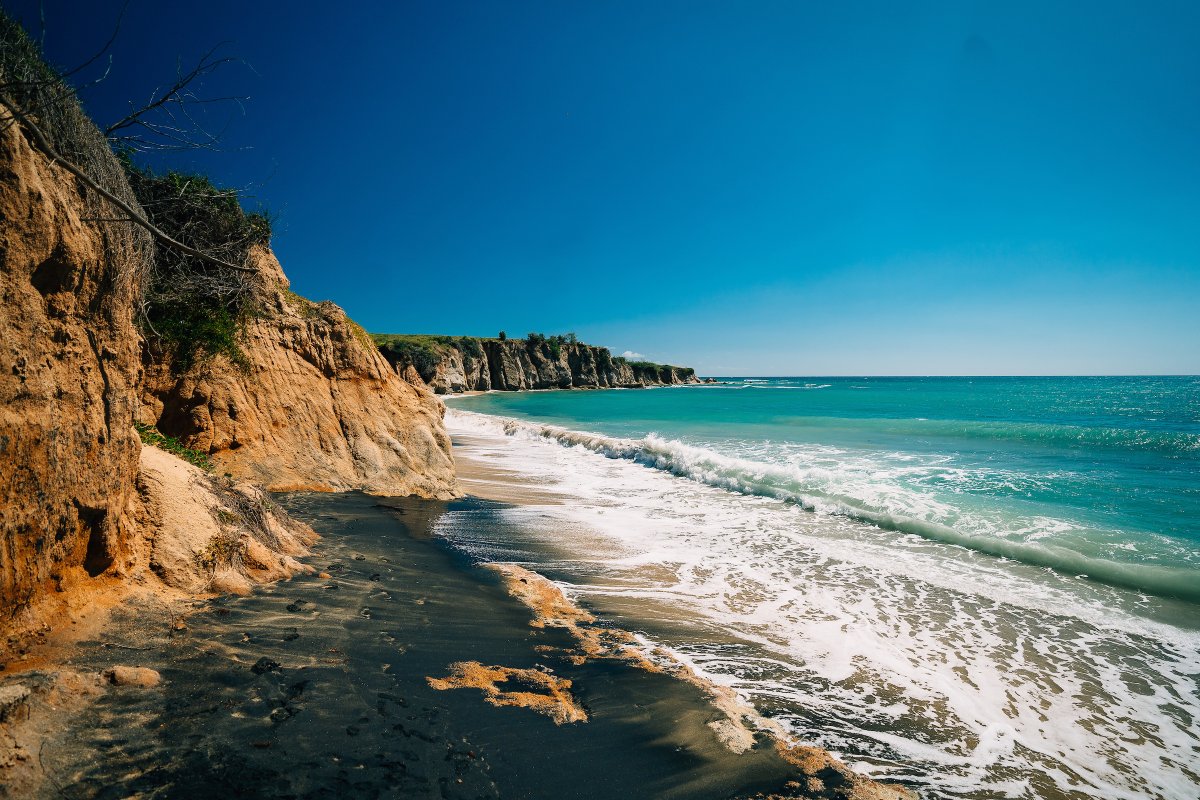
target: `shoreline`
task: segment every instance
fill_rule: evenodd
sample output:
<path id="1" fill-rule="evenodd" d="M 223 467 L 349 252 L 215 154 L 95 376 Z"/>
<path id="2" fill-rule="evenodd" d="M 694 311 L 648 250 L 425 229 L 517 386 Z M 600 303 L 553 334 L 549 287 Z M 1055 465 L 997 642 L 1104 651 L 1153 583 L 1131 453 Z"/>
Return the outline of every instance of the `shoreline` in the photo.
<path id="1" fill-rule="evenodd" d="M 733 690 L 705 678 L 666 649 L 646 642 L 619 628 L 598 621 L 591 611 L 567 596 L 552 580 L 519 564 L 485 560 L 482 565 L 502 576 L 511 596 L 520 600 L 534 613 L 536 627 L 557 627 L 569 631 L 578 644 L 574 659 L 603 658 L 625 663 L 633 668 L 663 673 L 702 691 L 706 702 L 722 716 L 708 725 L 734 753 L 752 746 L 757 737 L 769 740 L 783 758 L 803 771 L 802 780 L 814 779 L 815 774 L 837 772 L 843 784 L 858 786 L 845 797 L 916 798 L 916 793 L 898 784 L 879 783 L 852 771 L 823 748 L 799 743 L 781 724 L 763 715 Z M 483 440 L 465 433 L 454 433 L 452 439 L 461 482 L 474 496 L 516 506 L 563 504 L 562 495 L 539 489 L 537 483 L 521 473 L 501 467 L 477 452 Z"/>
<path id="2" fill-rule="evenodd" d="M 486 461 L 555 496 L 556 504 L 509 512 L 510 529 L 501 533 L 467 522 L 447 534 L 458 547 L 484 558 L 516 562 L 546 575 L 589 610 L 666 647 L 704 676 L 736 689 L 795 736 L 820 743 L 870 775 L 911 785 L 929 797 L 988 797 L 992 791 L 1066 799 L 1086 785 L 1098 796 L 1186 797 L 1195 741 L 1185 719 L 1171 719 L 1135 686 L 1158 681 L 1191 713 L 1197 655 L 1194 607 L 1180 600 L 1133 593 L 1106 584 L 897 533 L 833 514 L 807 513 L 796 505 L 725 487 L 727 462 L 655 439 L 647 446 L 613 437 L 691 407 L 683 395 L 668 404 L 612 396 L 585 403 L 465 403 L 445 418 L 461 453 Z M 575 430 L 557 434 L 555 425 L 504 417 L 506 408 L 561 419 L 594 419 L 607 435 L 595 434 L 586 422 L 562 423 Z M 1162 727 L 1162 739 L 1123 743 L 1117 718 Z M 1146 775 L 1137 762 L 1160 756 L 1160 780 Z M 1085 694 L 1100 673 L 1123 676 Z M 1120 654 L 1141 652 L 1146 660 L 1130 665 Z M 714 473 L 680 475 L 679 464 Z M 1047 727 L 1056 716 L 1072 722 Z M 1012 639 L 1029 643 L 1012 651 Z"/>

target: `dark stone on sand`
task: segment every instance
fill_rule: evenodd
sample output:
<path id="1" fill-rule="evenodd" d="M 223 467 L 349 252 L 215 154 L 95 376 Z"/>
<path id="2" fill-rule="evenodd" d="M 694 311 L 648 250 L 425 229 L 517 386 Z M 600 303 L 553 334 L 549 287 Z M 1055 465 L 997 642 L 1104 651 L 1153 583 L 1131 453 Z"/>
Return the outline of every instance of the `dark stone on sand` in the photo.
<path id="1" fill-rule="evenodd" d="M 251 667 L 251 671 L 259 675 L 263 674 L 267 672 L 279 670 L 281 665 L 277 662 L 267 657 L 262 657 Z"/>

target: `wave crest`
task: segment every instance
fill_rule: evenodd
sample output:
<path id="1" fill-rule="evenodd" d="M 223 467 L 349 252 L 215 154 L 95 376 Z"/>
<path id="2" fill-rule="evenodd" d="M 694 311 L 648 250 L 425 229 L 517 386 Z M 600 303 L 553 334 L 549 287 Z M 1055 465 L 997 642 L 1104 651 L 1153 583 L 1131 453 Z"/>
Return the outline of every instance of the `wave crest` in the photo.
<path id="1" fill-rule="evenodd" d="M 820 496 L 797 486 L 797 476 L 788 467 L 728 456 L 651 433 L 642 439 L 621 438 L 583 432 L 547 424 L 449 409 L 447 415 L 459 422 L 512 436 L 552 442 L 561 446 L 582 448 L 609 458 L 626 460 L 697 482 L 736 493 L 772 498 L 795 504 L 810 511 L 848 517 L 885 530 L 916 535 L 926 539 L 1094 580 L 1106 584 L 1200 603 L 1200 574 L 1193 570 L 1114 561 L 1090 556 L 1070 548 L 1038 541 L 1020 541 L 964 531 L 937 522 L 875 508 L 852 496 Z"/>

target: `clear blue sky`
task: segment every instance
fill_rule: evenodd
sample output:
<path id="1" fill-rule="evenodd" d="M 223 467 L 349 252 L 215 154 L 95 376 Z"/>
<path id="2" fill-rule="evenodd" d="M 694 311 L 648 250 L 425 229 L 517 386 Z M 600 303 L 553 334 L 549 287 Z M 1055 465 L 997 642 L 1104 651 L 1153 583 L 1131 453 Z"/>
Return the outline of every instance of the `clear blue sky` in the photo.
<path id="1" fill-rule="evenodd" d="M 492 335 L 576 331 L 582 339 L 719 374 L 1200 373 L 1200 3 L 599 2 L 260 3 L 248 2 L 163 3 L 133 0 L 108 80 L 84 94 L 90 111 L 103 121 L 171 75 L 177 55 L 188 61 L 223 39 L 253 67 L 225 70 L 209 87 L 253 97 L 227 128 L 228 152 L 177 159 L 228 184 L 245 185 L 279 218 L 274 245 L 298 292 L 339 303 L 371 331 Z M 104 43 L 120 3 L 47 1 L 47 50 L 60 65 L 72 65 Z M 36 21 L 35 2 L 4 2 L 12 13 Z"/>

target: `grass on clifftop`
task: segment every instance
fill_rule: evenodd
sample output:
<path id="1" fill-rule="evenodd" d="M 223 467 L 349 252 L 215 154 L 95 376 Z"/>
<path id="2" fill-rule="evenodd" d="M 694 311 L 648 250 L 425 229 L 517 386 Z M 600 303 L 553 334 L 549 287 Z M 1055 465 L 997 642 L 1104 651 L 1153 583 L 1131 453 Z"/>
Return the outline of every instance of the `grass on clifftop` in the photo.
<path id="1" fill-rule="evenodd" d="M 370 338 L 392 363 L 407 363 L 412 365 L 425 381 L 432 377 L 438 363 L 450 348 L 457 348 L 477 358 L 483 355 L 477 340 L 471 340 L 469 346 L 463 346 L 472 337 L 458 337 L 430 335 L 370 334 Z"/>
<path id="2" fill-rule="evenodd" d="M 179 457 L 191 464 L 208 472 L 212 472 L 215 466 L 209 455 L 185 446 L 178 439 L 162 434 L 153 426 L 135 422 L 134 426 L 138 432 L 143 444 L 153 446 Z"/>

